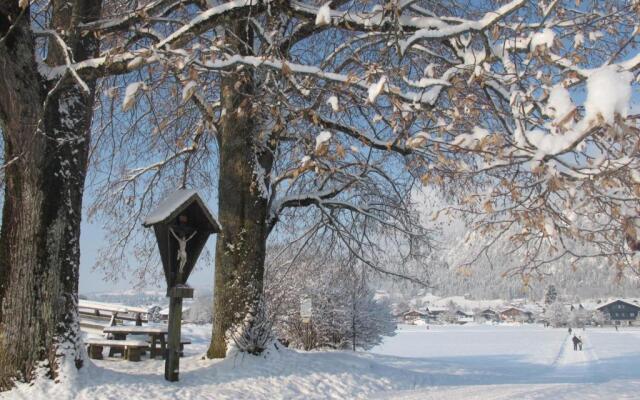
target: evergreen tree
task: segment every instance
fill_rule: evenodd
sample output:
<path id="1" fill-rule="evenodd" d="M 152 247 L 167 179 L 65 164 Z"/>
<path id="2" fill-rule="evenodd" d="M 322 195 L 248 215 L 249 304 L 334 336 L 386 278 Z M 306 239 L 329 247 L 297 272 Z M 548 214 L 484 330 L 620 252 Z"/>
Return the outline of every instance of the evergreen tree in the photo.
<path id="1" fill-rule="evenodd" d="M 545 293 L 544 302 L 546 305 L 550 305 L 556 302 L 558 295 L 556 287 L 553 285 L 549 285 Z"/>

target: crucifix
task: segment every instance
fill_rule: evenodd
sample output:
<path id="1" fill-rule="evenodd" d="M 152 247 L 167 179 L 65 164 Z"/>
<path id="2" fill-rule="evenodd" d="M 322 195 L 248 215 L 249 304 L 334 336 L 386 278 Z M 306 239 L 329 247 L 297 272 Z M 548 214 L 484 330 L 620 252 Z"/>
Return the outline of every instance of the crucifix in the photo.
<path id="1" fill-rule="evenodd" d="M 175 225 L 169 228 L 170 233 L 178 243 L 178 250 L 177 255 L 178 269 L 176 273 L 179 280 L 184 276 L 184 268 L 187 262 L 187 252 L 186 250 L 187 242 L 193 238 L 197 233 L 196 229 L 187 225 L 188 219 L 186 215 L 180 215 L 178 219 L 178 225 Z"/>

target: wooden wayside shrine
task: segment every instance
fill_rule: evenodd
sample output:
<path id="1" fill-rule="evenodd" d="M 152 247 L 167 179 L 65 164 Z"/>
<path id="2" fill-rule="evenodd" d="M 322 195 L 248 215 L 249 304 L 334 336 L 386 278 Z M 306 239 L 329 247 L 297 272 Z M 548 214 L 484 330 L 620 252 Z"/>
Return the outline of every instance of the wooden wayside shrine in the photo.
<path id="1" fill-rule="evenodd" d="M 195 190 L 185 189 L 180 189 L 171 194 L 157 206 L 155 210 L 149 214 L 143 223 L 144 227 L 153 227 L 157 241 L 167 285 L 167 295 L 170 299 L 168 328 L 167 353 L 165 364 L 165 379 L 169 381 L 178 381 L 179 375 L 180 341 L 183 298 L 193 298 L 193 289 L 187 285 L 187 281 L 207 240 L 210 235 L 221 231 L 221 226 Z"/>

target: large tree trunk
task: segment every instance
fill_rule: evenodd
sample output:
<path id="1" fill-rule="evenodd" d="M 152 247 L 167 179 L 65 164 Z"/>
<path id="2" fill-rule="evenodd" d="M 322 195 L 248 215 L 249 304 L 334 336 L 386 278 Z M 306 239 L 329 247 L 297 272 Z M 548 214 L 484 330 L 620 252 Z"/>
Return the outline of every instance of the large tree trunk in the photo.
<path id="1" fill-rule="evenodd" d="M 11 379 L 31 380 L 38 365 L 45 365 L 51 378 L 55 377 L 61 362 L 74 362 L 79 368 L 82 359 L 77 318 L 77 304 L 80 226 L 82 197 L 86 170 L 95 81 L 88 82 L 89 92 L 85 92 L 75 80 L 68 75 L 54 87 L 43 79 L 38 72 L 28 10 L 21 17 L 17 1 L 11 1 L 8 6 L 0 6 L 0 37 L 9 34 L 0 45 L 0 111 L 5 149 L 5 160 L 11 163 L 5 170 L 6 183 L 0 240 L 0 390 L 11 387 Z M 98 19 L 102 0 L 53 1 L 52 28 L 61 33 L 75 60 L 79 61 L 95 55 L 98 50 L 98 40 L 92 35 L 81 36 L 77 30 L 78 23 Z M 48 51 L 47 64 L 64 65 L 62 49 L 52 42 Z M 9 33 L 10 22 L 15 25 Z"/>
<path id="2" fill-rule="evenodd" d="M 256 84 L 249 68 L 235 71 L 224 77 L 222 83 L 222 100 L 224 113 L 219 139 L 220 157 L 218 199 L 218 209 L 222 230 L 217 239 L 215 261 L 214 312 L 212 339 L 207 354 L 209 358 L 223 358 L 226 354 L 226 332 L 233 326 L 243 321 L 248 313 L 255 312 L 262 293 L 266 244 L 268 233 L 266 221 L 267 213 L 267 195 L 263 192 L 273 159 L 272 154 L 264 149 L 256 133 L 258 126 L 253 108 L 253 99 Z M 240 54 L 248 54 L 248 49 L 243 45 L 252 43 L 252 33 L 243 22 L 234 22 L 227 43 L 235 47 Z"/>

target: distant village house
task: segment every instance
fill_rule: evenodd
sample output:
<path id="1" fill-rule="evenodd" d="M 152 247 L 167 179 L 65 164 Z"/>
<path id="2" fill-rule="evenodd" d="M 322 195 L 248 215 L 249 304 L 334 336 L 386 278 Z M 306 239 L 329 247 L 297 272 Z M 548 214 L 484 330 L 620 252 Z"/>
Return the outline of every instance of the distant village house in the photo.
<path id="1" fill-rule="evenodd" d="M 412 309 L 401 314 L 401 318 L 402 322 L 409 324 L 415 324 L 419 321 L 427 321 L 428 319 L 428 313 L 423 312 L 413 309 Z"/>
<path id="2" fill-rule="evenodd" d="M 510 307 L 501 311 L 499 314 L 501 320 L 507 322 L 533 322 L 533 313 L 516 307 Z"/>
<path id="3" fill-rule="evenodd" d="M 630 302 L 618 299 L 604 304 L 598 307 L 597 310 L 603 312 L 608 319 L 615 325 L 631 325 L 636 322 L 640 313 L 640 307 L 638 304 L 634 304 Z"/>
<path id="4" fill-rule="evenodd" d="M 498 312 L 493 310 L 494 309 L 487 308 L 476 313 L 475 316 L 476 322 L 482 323 L 485 322 L 498 322 L 500 321 L 500 317 Z"/>

